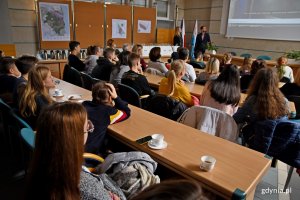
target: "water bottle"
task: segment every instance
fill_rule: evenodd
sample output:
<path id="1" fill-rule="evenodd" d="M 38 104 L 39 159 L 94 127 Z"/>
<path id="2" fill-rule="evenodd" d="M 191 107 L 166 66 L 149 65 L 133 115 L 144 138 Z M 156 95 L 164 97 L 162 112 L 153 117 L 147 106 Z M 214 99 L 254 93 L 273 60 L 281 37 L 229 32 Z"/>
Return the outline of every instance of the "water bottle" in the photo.
<path id="1" fill-rule="evenodd" d="M 66 59 L 66 55 L 65 50 L 62 50 L 62 59 Z"/>
<path id="2" fill-rule="evenodd" d="M 46 50 L 44 50 L 44 59 L 47 60 L 48 58 L 48 54 Z"/>
<path id="3" fill-rule="evenodd" d="M 51 50 L 50 53 L 50 59 L 55 59 L 55 55 L 53 50 Z"/>

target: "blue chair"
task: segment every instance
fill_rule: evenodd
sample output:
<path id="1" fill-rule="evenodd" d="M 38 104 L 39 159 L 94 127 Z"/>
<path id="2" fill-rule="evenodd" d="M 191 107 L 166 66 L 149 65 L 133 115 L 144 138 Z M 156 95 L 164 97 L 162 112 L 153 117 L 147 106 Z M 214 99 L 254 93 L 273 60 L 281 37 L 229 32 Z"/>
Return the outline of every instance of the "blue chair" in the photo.
<path id="1" fill-rule="evenodd" d="M 269 56 L 265 55 L 261 55 L 256 58 L 257 59 L 266 60 L 270 60 L 273 59 Z"/>
<path id="2" fill-rule="evenodd" d="M 229 52 L 232 56 L 236 56 L 238 54 L 235 52 Z"/>
<path id="3" fill-rule="evenodd" d="M 243 53 L 245 54 L 241 54 L 240 57 L 248 58 L 252 57 L 252 55 L 248 53 Z"/>
<path id="4" fill-rule="evenodd" d="M 33 150 L 35 146 L 35 135 L 34 131 L 30 128 L 22 128 L 20 132 L 21 137 L 23 140 L 28 146 L 29 147 Z"/>

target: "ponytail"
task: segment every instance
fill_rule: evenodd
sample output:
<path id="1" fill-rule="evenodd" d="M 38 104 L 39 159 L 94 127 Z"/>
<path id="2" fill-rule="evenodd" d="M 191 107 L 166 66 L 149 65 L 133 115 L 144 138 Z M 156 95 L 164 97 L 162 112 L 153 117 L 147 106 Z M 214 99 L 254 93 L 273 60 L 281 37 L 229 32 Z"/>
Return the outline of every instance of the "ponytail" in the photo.
<path id="1" fill-rule="evenodd" d="M 168 74 L 168 88 L 169 86 L 168 96 L 172 96 L 174 94 L 175 86 L 177 80 L 176 75 L 174 71 L 175 70 L 170 70 Z"/>

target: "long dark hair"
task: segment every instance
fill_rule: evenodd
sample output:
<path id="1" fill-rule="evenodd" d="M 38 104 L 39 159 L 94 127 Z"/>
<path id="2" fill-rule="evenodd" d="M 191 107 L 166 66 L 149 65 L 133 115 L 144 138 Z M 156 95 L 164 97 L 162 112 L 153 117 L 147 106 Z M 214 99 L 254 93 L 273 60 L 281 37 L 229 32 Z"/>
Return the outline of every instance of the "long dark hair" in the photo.
<path id="1" fill-rule="evenodd" d="M 79 187 L 81 167 L 83 161 L 84 143 L 84 127 L 87 114 L 85 109 L 81 104 L 66 102 L 68 103 L 55 103 L 45 109 L 41 114 L 38 120 L 36 136 L 35 149 L 30 174 L 28 186 L 26 193 L 26 199 L 47 199 L 45 200 L 62 199 L 71 200 L 76 199 L 80 200 L 80 194 Z"/>
<path id="2" fill-rule="evenodd" d="M 263 120 L 266 119 L 275 119 L 287 115 L 289 113 L 286 101 L 283 95 L 280 91 L 278 87 L 279 78 L 278 77 L 276 71 L 270 68 L 261 68 L 256 74 L 249 87 L 248 92 L 248 97 L 255 95 L 256 97 L 256 101 L 254 109 L 256 110 L 258 118 Z"/>
<path id="3" fill-rule="evenodd" d="M 216 101 L 222 104 L 237 106 L 239 103 L 241 95 L 240 94 L 240 76 L 239 71 L 236 66 L 231 64 L 232 65 L 227 65 L 217 79 L 212 81 L 211 82 L 209 86 L 211 94 L 211 95 Z"/>

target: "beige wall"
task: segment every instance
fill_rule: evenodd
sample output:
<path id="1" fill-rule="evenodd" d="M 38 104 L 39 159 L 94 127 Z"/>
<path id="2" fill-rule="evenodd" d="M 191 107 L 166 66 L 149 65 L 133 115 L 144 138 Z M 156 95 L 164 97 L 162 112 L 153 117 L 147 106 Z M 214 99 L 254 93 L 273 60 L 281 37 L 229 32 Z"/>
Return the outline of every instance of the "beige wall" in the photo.
<path id="1" fill-rule="evenodd" d="M 198 26 L 203 25 L 207 26 L 209 30 L 212 40 L 219 48 L 218 52 L 222 53 L 225 52 L 231 51 L 235 52 L 239 55 L 243 53 L 251 53 L 255 58 L 259 55 L 268 55 L 275 59 L 283 54 L 288 51 L 300 49 L 300 42 L 290 41 L 267 40 L 259 39 L 233 38 L 225 38 L 225 31 L 227 20 L 227 11 L 226 7 L 228 7 L 229 0 L 184 0 L 184 17 L 186 21 L 186 34 L 187 42 L 190 42 L 192 32 L 194 26 L 195 20 L 198 20 Z"/>

